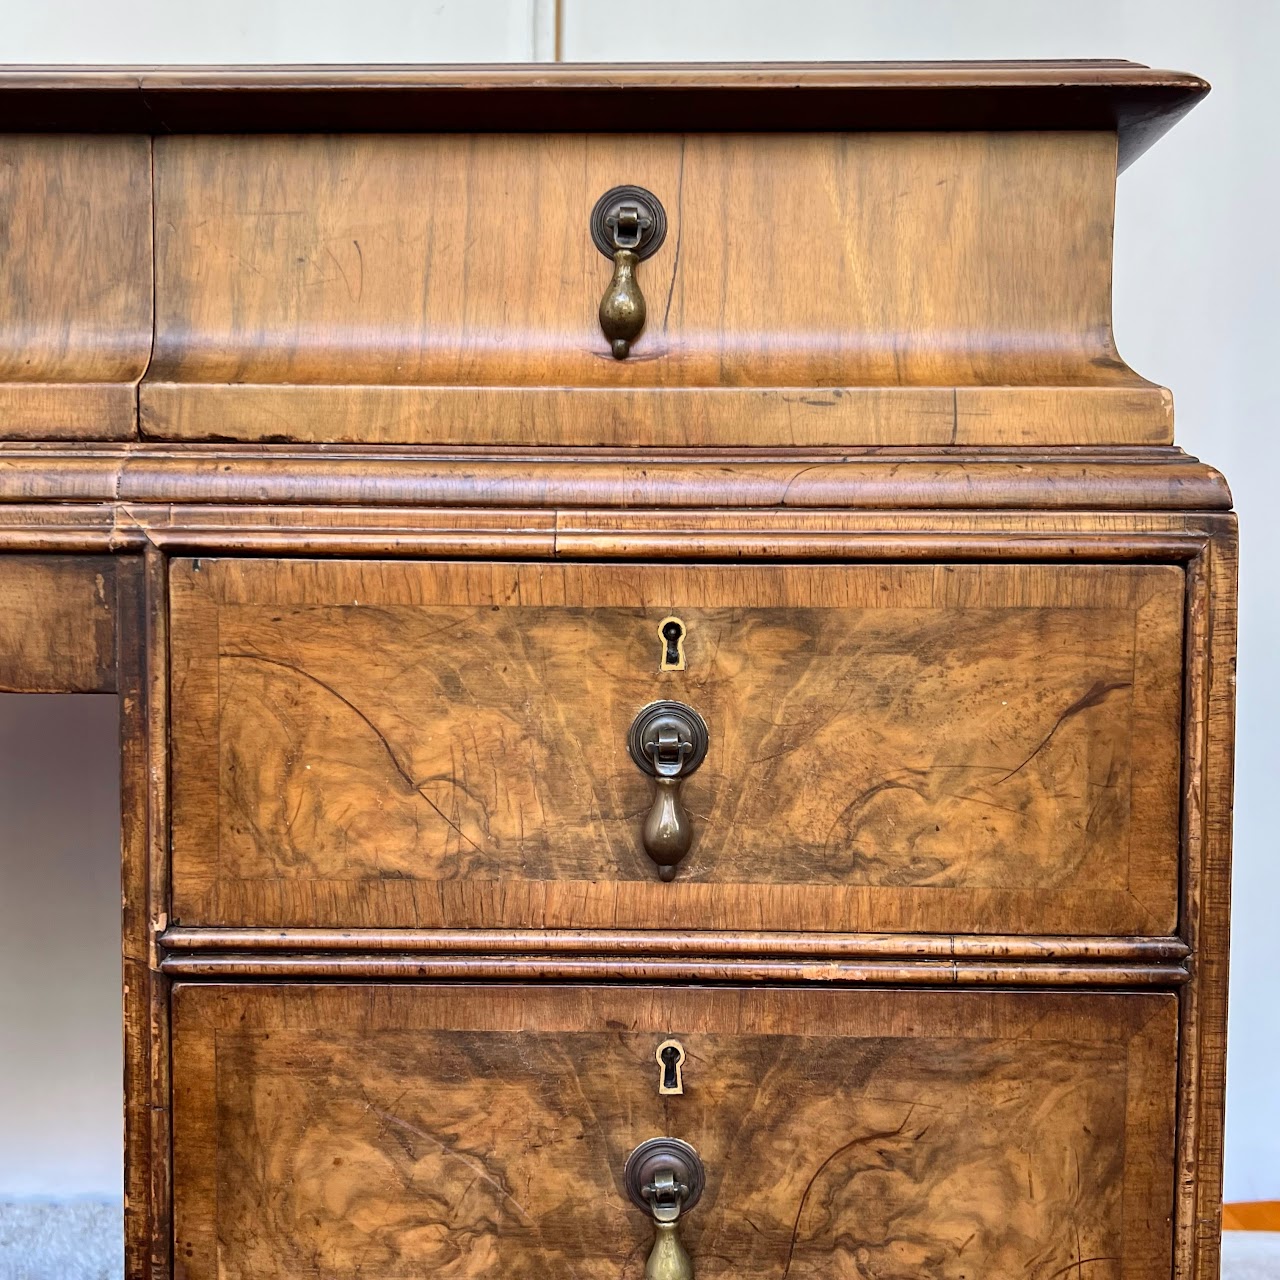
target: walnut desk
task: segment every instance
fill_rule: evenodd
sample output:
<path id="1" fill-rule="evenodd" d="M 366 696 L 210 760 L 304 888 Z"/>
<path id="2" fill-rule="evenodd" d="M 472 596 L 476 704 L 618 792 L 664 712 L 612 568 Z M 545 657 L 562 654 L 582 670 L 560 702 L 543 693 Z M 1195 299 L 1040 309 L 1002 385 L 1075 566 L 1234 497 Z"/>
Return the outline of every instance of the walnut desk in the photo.
<path id="1" fill-rule="evenodd" d="M 1235 525 L 1224 480 L 1174 445 L 1172 399 L 1117 354 L 1110 319 L 1114 180 L 1208 88 L 1193 76 L 1102 63 L 0 71 L 0 632 L 0 684 L 9 689 L 117 690 L 121 708 L 129 1280 L 407 1280 L 538 1277 L 1210 1280 L 1217 1274 L 1231 798 Z"/>

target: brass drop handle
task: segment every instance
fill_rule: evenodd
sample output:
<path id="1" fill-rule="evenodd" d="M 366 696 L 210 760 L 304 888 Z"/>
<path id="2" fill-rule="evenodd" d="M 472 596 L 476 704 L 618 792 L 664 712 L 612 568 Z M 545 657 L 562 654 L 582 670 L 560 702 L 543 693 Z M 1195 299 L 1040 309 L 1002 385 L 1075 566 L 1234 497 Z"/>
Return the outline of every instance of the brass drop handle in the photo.
<path id="1" fill-rule="evenodd" d="M 677 1138 L 660 1137 L 643 1142 L 629 1155 L 624 1172 L 624 1185 L 633 1203 L 651 1216 L 655 1227 L 655 1240 L 645 1268 L 645 1280 L 694 1280 L 692 1261 L 679 1236 L 679 1221 L 698 1201 L 705 1185 L 705 1169 L 695 1149 Z"/>
<path id="2" fill-rule="evenodd" d="M 648 308 L 637 276 L 638 264 L 657 250 L 666 236 L 666 217 L 662 205 L 653 194 L 639 187 L 625 186 L 606 191 L 592 212 L 591 229 L 594 242 L 602 254 L 613 260 L 613 274 L 599 305 L 599 322 L 615 359 L 625 359 L 644 327 Z"/>
<path id="3" fill-rule="evenodd" d="M 643 822 L 641 836 L 644 849 L 657 866 L 660 878 L 665 881 L 673 880 L 678 865 L 689 851 L 693 838 L 693 826 L 681 799 L 683 783 L 700 765 L 706 756 L 709 738 L 705 720 L 692 708 L 676 701 L 659 701 L 644 707 L 633 722 L 628 738 L 628 749 L 637 767 L 654 778 L 655 790 L 652 804 Z"/>

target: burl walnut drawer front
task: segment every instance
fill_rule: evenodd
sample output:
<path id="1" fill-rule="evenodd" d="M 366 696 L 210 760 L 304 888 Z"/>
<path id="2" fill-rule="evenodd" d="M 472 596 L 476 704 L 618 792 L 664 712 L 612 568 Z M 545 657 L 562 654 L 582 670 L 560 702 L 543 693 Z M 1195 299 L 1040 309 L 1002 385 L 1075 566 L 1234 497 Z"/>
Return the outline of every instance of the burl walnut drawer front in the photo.
<path id="1" fill-rule="evenodd" d="M 1018 565 L 655 566 L 201 559 L 172 564 L 173 903 L 177 923 L 236 926 L 580 926 L 1166 934 L 1176 922 L 1183 573 L 1170 566 Z M 682 786 L 694 844 L 665 884 L 641 837 L 656 785 L 628 755 L 628 732 L 640 709 L 659 698 L 681 701 L 707 722 L 706 761 Z M 659 631 L 673 617 L 682 629 L 672 652 Z"/>
<path id="2" fill-rule="evenodd" d="M 623 1165 L 639 1142 L 670 1136 L 693 1145 L 706 1172 L 703 1197 L 677 1224 L 698 1280 L 932 1277 L 936 1280 L 1020 1280 L 1087 1273 L 1091 1280 L 1167 1280 L 1171 1268 L 1176 1000 L 1173 996 L 938 992 L 302 986 L 178 986 L 174 1006 L 175 1263 L 178 1280 L 294 1280 L 362 1276 L 375 1280 L 518 1277 L 624 1280 L 641 1276 L 655 1229 L 624 1192 Z M 659 1096 L 658 1048 L 672 1038 L 685 1050 L 681 1095 Z"/>

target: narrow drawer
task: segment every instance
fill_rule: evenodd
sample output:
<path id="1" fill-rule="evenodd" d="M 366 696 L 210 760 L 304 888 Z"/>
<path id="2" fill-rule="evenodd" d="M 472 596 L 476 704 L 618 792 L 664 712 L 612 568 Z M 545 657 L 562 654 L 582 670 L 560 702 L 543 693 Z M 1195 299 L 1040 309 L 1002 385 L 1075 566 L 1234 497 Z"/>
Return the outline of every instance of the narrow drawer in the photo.
<path id="1" fill-rule="evenodd" d="M 1093 1280 L 1167 1280 L 1171 1266 L 1176 998 L 1164 995 L 856 991 L 179 985 L 174 1002 L 175 1263 L 178 1280 L 278 1280 L 357 1275 L 413 1280 L 520 1275 L 608 1280 L 641 1275 L 654 1228 L 626 1196 L 623 1174 L 629 1152 L 650 1137 L 673 1137 L 693 1145 L 705 1170 L 705 1192 L 678 1227 L 699 1280 L 919 1276 L 956 1280 L 1068 1276 L 1085 1267 Z M 680 1095 L 659 1095 L 658 1049 L 673 1039 L 685 1053 Z"/>
<path id="2" fill-rule="evenodd" d="M 250 926 L 654 927 L 1016 933 L 1168 934 L 1176 923 L 1183 572 L 1171 566 L 973 564 L 699 566 L 300 561 L 202 559 L 172 565 L 174 917 L 183 924 Z M 664 884 L 641 836 L 656 786 L 628 754 L 628 732 L 642 707 L 667 698 L 697 710 L 709 729 L 706 762 L 684 782 L 681 797 L 694 829 L 693 847 Z M 674 654 L 659 631 L 669 618 L 681 627 Z"/>

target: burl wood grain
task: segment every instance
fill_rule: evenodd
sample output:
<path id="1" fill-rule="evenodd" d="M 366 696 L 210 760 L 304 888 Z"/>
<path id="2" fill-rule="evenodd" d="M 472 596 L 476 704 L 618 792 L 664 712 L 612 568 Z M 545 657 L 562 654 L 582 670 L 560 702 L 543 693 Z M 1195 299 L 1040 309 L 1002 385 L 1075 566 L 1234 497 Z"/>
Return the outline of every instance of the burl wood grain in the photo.
<path id="1" fill-rule="evenodd" d="M 173 614 L 174 921 L 191 925 L 524 925 L 1167 934 L 1175 928 L 1183 572 L 1172 566 L 954 565 L 700 566 L 177 560 L 170 580 Z M 626 756 L 626 732 L 639 707 L 660 696 L 692 703 L 711 726 L 709 758 L 684 791 L 696 824 L 695 844 L 673 884 L 660 884 L 638 840 L 652 785 Z M 685 620 L 687 670 L 661 673 L 657 624 L 670 613 Z"/>
<path id="2" fill-rule="evenodd" d="M 147 365 L 152 337 L 151 170 L 150 139 L 138 136 L 15 135 L 0 136 L 0 437 L 34 439 L 68 437 L 114 439 L 136 435 L 136 385 Z"/>
<path id="3" fill-rule="evenodd" d="M 156 140 L 156 349 L 140 399 L 145 434 L 163 438 L 580 445 L 1168 443 L 1173 419 L 1168 393 L 1133 374 L 1111 339 L 1110 284 L 1116 137 L 1111 130 L 1070 132 L 384 135 L 164 138 Z M 589 215 L 598 195 L 622 181 L 648 186 L 669 210 L 668 241 L 640 269 L 650 320 L 629 361 L 612 360 L 596 314 L 611 268 L 589 238 Z"/>
<path id="4" fill-rule="evenodd" d="M 652 1230 L 625 1198 L 620 1171 L 633 1145 L 667 1133 L 694 1143 L 707 1166 L 707 1191 L 683 1229 L 699 1280 L 916 1278 L 1006 1280 L 1086 1275 L 1095 1280 L 1165 1280 L 1170 1273 L 1175 999 L 1163 996 L 539 988 L 177 987 L 175 993 L 175 1272 L 179 1280 L 314 1280 L 361 1275 L 410 1279 L 508 1276 L 624 1280 L 640 1277 Z M 686 1047 L 683 1097 L 659 1097 L 655 1050 L 670 1035 Z"/>
<path id="5" fill-rule="evenodd" d="M 109 556 L 40 556 L 0 555 L 0 692 L 33 693 L 107 692 L 116 690 L 116 562 Z"/>

